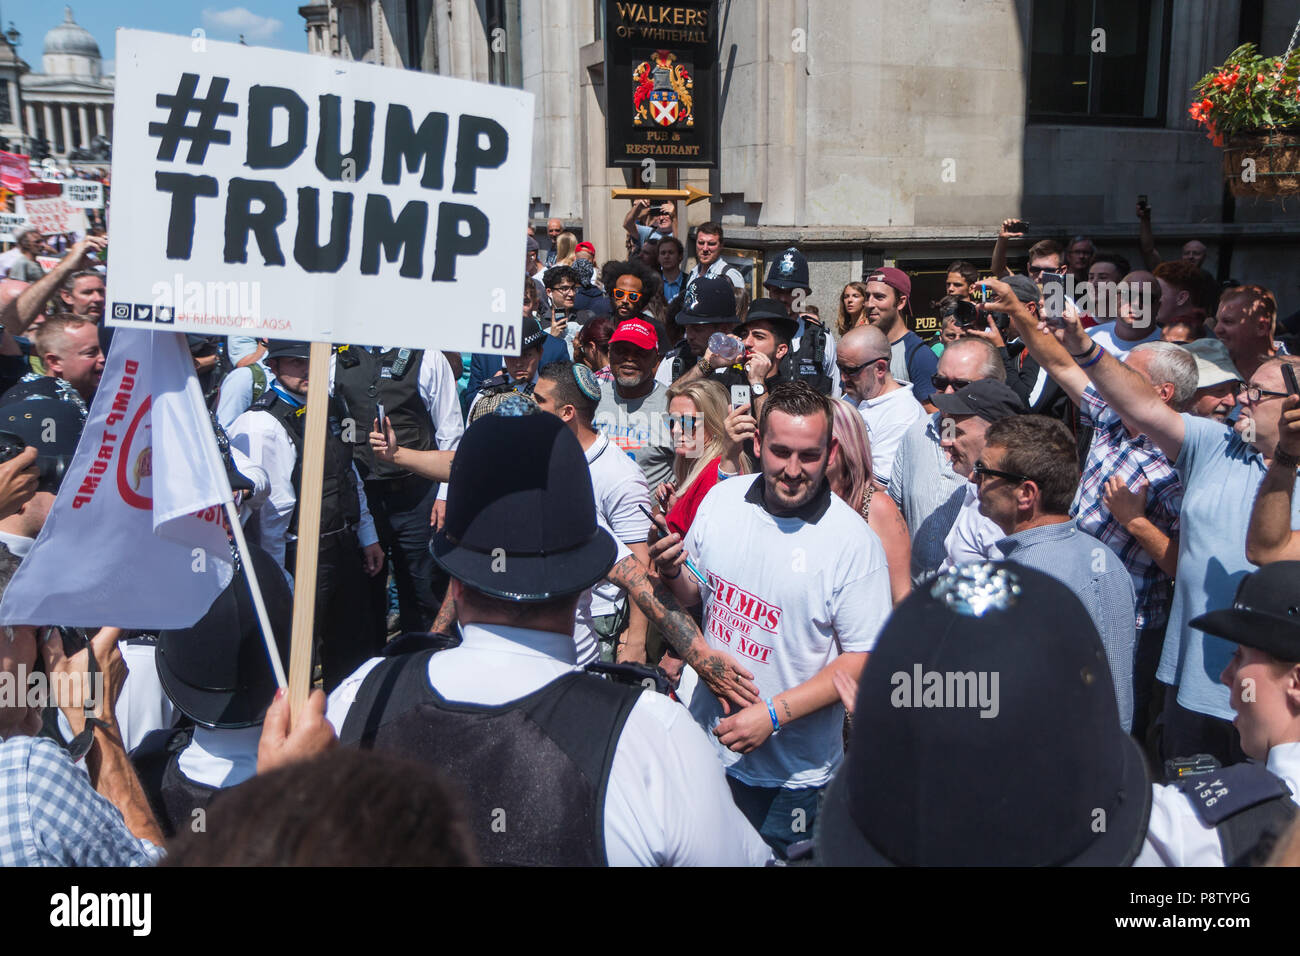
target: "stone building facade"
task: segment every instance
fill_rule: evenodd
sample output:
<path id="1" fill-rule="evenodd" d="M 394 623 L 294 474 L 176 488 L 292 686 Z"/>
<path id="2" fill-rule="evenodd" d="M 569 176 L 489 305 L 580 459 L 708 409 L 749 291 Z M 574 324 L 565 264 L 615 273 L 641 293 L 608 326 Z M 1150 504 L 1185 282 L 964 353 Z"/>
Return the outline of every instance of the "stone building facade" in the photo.
<path id="1" fill-rule="evenodd" d="M 1241 42 L 1253 39 L 1268 55 L 1282 52 L 1300 15 L 1300 0 L 1137 0 L 1124 4 L 1064 0 L 718 0 L 722 160 L 717 171 L 658 171 L 659 183 L 707 188 L 713 198 L 678 211 L 681 223 L 722 220 L 730 253 L 760 273 L 773 253 L 794 242 L 812 261 L 813 301 L 832 316 L 841 285 L 880 264 L 897 264 L 919 275 L 918 291 L 934 289 L 947 262 L 962 257 L 986 268 L 1000 220 L 1017 215 L 1030 221 L 1030 239 L 1084 235 L 1138 265 L 1136 198 L 1148 196 L 1160 252 L 1170 259 L 1188 237 L 1208 243 L 1210 272 L 1264 283 L 1277 291 L 1284 313 L 1300 308 L 1300 274 L 1289 268 L 1300 246 L 1295 210 L 1273 202 L 1234 201 L 1224 190 L 1221 154 L 1185 113 L 1193 83 Z M 610 188 L 631 185 L 634 171 L 605 168 L 603 5 L 599 0 L 334 0 L 301 8 L 313 52 L 518 86 L 537 96 L 531 210 L 535 223 L 556 216 L 594 242 L 602 256 L 621 253 L 625 202 L 610 199 Z"/>

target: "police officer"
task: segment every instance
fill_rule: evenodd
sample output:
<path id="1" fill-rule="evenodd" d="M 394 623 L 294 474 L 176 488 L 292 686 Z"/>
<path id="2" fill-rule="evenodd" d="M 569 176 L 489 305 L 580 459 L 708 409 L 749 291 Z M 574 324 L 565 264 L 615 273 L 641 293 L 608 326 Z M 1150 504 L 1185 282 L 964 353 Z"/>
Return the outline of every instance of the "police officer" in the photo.
<path id="1" fill-rule="evenodd" d="M 896 608 L 882 630 L 857 687 L 837 685 L 842 700 L 853 709 L 853 731 L 847 755 L 827 789 L 815 833 L 817 861 L 830 866 L 1129 866 L 1141 849 L 1150 809 L 1151 782 L 1139 745 L 1121 728 L 1106 656 L 1090 616 L 1070 588 L 1046 574 L 1008 561 L 960 565 L 914 590 Z"/>
<path id="2" fill-rule="evenodd" d="M 366 503 L 350 445 L 343 440 L 340 409 L 333 399 L 327 431 L 318 559 L 315 623 L 316 650 L 327 691 L 382 646 L 384 635 L 375 631 L 366 576 L 377 576 L 383 567 L 383 554 Z M 257 523 L 257 541 L 291 575 L 296 567 L 297 528 L 302 468 L 305 406 L 307 396 L 309 343 L 273 340 L 268 345 L 268 360 L 276 379 L 267 392 L 231 425 L 230 444 L 254 464 L 255 489 L 250 501 Z"/>
<path id="3" fill-rule="evenodd" d="M 397 590 L 400 628 L 404 631 L 426 631 L 437 612 L 447 582 L 443 576 L 436 576 L 428 548 L 431 537 L 431 517 L 440 522 L 445 492 L 433 481 L 374 457 L 368 438 L 380 405 L 394 430 L 399 446 L 416 451 L 456 449 L 464 429 L 454 375 L 442 352 L 415 349 L 345 346 L 338 349 L 334 358 L 333 389 L 354 424 L 352 431 L 354 461 L 363 480 L 368 508 L 373 517 L 380 544 L 389 558 Z M 371 608 L 377 630 L 386 634 L 387 575 L 376 575 L 372 580 Z"/>
<path id="4" fill-rule="evenodd" d="M 811 295 L 807 260 L 798 249 L 789 246 L 773 260 L 763 286 L 770 297 L 783 304 L 797 320 L 798 327 L 791 339 L 791 350 L 783 361 L 783 378 L 800 378 L 822 393 L 835 397 L 841 395 L 834 337 L 810 314 L 803 311 L 804 300 Z"/>
<path id="5" fill-rule="evenodd" d="M 244 570 L 238 565 L 231 582 L 201 619 L 191 627 L 159 632 L 155 659 L 158 678 L 171 703 L 186 719 L 181 726 L 153 731 L 131 752 L 132 760 L 155 815 L 168 838 L 191 827 L 198 818 L 194 811 L 207 806 L 217 791 L 240 784 L 256 773 L 261 723 L 276 688 Z M 293 597 L 287 582 L 271 555 L 251 544 L 247 558 L 254 566 L 283 667 L 288 668 Z"/>
<path id="6" fill-rule="evenodd" d="M 362 745 L 450 768 L 466 797 L 469 820 L 484 861 L 497 864 L 594 865 L 757 865 L 770 857 L 765 845 L 735 807 L 711 747 L 686 710 L 659 693 L 590 676 L 577 665 L 573 629 L 579 594 L 608 573 L 617 552 L 612 536 L 598 527 L 588 465 L 577 440 L 561 420 L 513 399 L 469 426 L 453 464 L 446 527 L 434 539 L 435 558 L 448 572 L 464 639 L 448 650 L 444 640 L 420 651 L 369 661 L 331 695 L 327 715 L 345 745 Z"/>
<path id="7" fill-rule="evenodd" d="M 683 306 L 676 317 L 676 324 L 682 327 L 683 339 L 665 355 L 656 374 L 656 380 L 666 386 L 670 385 L 697 365 L 705 356 L 710 338 L 715 332 L 730 333 L 735 329 L 737 322 L 734 288 L 728 279 L 720 277 L 704 277 L 687 287 L 683 300 Z"/>
<path id="8" fill-rule="evenodd" d="M 1165 763 L 1170 785 L 1156 787 L 1146 842 L 1135 865 L 1200 866 L 1240 866 L 1261 864 L 1295 815 L 1300 798 L 1300 627 L 1296 595 L 1300 593 L 1300 561 L 1271 562 L 1241 580 L 1232 606 L 1193 618 L 1190 625 L 1239 646 L 1219 678 L 1231 689 L 1231 705 L 1237 713 L 1234 723 L 1244 752 L 1257 763 L 1241 763 L 1222 768 L 1207 754 Z"/>
<path id="9" fill-rule="evenodd" d="M 530 318 L 524 318 L 519 329 L 521 352 L 519 356 L 504 356 L 504 367 L 495 375 L 485 381 L 470 406 L 467 421 L 474 421 L 478 416 L 476 412 L 480 404 L 487 399 L 514 391 L 530 397 L 536 384 L 545 346 L 553 337 L 542 329 Z"/>

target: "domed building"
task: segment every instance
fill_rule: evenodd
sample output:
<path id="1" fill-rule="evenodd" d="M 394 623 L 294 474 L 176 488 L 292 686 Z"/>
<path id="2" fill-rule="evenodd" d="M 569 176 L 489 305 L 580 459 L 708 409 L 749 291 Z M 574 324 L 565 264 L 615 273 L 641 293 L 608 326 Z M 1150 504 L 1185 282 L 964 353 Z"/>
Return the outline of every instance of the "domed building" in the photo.
<path id="1" fill-rule="evenodd" d="M 90 154 L 97 145 L 102 146 L 112 139 L 113 77 L 104 75 L 101 51 L 92 34 L 75 22 L 71 7 L 65 7 L 64 20 L 45 35 L 42 53 L 42 73 L 26 72 L 26 63 L 20 67 L 24 73 L 19 80 L 22 122 L 26 146 L 29 151 L 37 140 L 44 139 L 52 156 L 61 161 L 91 159 Z M 102 166 L 107 157 L 96 160 Z"/>

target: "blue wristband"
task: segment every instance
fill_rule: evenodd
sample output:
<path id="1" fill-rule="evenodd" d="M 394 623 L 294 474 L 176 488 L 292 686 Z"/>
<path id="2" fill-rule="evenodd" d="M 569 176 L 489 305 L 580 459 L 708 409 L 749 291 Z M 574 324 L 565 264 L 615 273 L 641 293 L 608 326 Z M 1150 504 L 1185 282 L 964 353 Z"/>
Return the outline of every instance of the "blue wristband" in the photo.
<path id="1" fill-rule="evenodd" d="M 776 712 L 771 697 L 765 701 L 773 727 L 773 735 L 779 733 L 781 726 L 778 720 Z"/>

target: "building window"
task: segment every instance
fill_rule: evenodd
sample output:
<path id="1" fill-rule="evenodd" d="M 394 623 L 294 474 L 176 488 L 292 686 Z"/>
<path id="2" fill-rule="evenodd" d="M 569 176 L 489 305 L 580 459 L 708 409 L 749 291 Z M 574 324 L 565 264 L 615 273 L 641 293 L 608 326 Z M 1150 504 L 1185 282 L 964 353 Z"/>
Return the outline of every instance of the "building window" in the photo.
<path id="1" fill-rule="evenodd" d="M 8 82 L 0 79 L 0 124 L 10 125 L 13 121 L 9 92 L 9 86 Z"/>
<path id="2" fill-rule="evenodd" d="M 1171 0 L 1033 0 L 1031 11 L 1028 116 L 1029 121 L 1137 125 L 1163 125 L 1166 110 Z"/>

